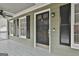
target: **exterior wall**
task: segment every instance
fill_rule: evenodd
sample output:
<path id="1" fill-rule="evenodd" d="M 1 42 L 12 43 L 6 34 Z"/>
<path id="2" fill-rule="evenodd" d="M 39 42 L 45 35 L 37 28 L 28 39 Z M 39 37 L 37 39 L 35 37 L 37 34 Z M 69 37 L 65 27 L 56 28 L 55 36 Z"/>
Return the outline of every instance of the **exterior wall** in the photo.
<path id="1" fill-rule="evenodd" d="M 73 49 L 69 46 L 61 45 L 60 44 L 60 14 L 59 10 L 60 12 L 59 7 L 64 4 L 53 3 L 55 4 L 51 4 L 46 6 L 42 8 L 40 8 L 34 11 L 24 14 L 25 15 L 30 15 L 31 19 L 30 20 L 30 37 L 32 38 L 28 39 L 24 39 L 15 37 L 10 37 L 10 39 L 14 40 L 21 43 L 29 46 L 34 47 L 34 13 L 42 10 L 50 8 L 51 10 L 51 12 L 55 12 L 55 17 L 51 17 L 52 23 L 51 21 L 52 26 L 52 30 L 54 28 L 57 30 L 55 32 L 51 31 L 52 32 L 52 36 L 50 37 L 52 37 L 51 44 L 52 42 L 51 51 L 52 49 L 51 54 L 54 55 L 79 55 L 79 50 Z M 19 17 L 24 16 L 22 15 L 20 16 Z M 18 18 L 18 17 L 17 17 L 17 18 Z"/>

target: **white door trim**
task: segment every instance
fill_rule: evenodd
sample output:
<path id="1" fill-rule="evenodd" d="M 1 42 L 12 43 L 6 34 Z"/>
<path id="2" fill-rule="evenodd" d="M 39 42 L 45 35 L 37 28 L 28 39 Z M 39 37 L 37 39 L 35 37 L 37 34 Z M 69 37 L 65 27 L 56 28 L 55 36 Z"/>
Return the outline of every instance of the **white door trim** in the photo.
<path id="1" fill-rule="evenodd" d="M 36 14 L 38 14 L 49 11 L 49 52 L 51 52 L 51 12 L 50 8 L 48 9 L 47 9 L 34 13 L 34 47 L 36 47 Z"/>

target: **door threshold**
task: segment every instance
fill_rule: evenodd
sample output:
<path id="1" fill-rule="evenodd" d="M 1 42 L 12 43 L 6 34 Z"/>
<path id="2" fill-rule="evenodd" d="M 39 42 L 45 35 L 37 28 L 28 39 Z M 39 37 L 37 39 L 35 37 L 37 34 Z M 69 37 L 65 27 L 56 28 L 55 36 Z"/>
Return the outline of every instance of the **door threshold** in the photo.
<path id="1" fill-rule="evenodd" d="M 47 49 L 49 49 L 49 45 L 39 44 L 41 43 L 36 43 L 36 46 L 39 47 Z"/>

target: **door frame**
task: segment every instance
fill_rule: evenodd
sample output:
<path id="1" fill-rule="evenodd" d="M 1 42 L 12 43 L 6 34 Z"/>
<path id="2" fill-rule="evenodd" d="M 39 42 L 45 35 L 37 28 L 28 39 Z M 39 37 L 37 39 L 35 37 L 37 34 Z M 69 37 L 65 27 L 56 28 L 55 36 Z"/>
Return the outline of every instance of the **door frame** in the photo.
<path id="1" fill-rule="evenodd" d="M 36 48 L 36 15 L 41 13 L 49 11 L 49 52 L 51 52 L 51 12 L 50 8 L 40 11 L 39 11 L 35 13 L 34 14 L 34 48 Z"/>

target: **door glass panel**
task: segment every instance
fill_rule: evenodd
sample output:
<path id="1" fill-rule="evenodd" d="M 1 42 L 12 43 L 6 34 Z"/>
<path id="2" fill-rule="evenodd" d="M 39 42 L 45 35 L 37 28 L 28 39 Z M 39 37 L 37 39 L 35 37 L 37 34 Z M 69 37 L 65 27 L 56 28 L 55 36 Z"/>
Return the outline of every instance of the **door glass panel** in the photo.
<path id="1" fill-rule="evenodd" d="M 49 17 L 49 15 L 48 17 L 49 13 L 44 13 L 43 15 L 43 19 L 48 19 Z"/>
<path id="2" fill-rule="evenodd" d="M 37 17 L 38 20 L 42 19 L 42 15 L 40 15 L 38 16 Z"/>

